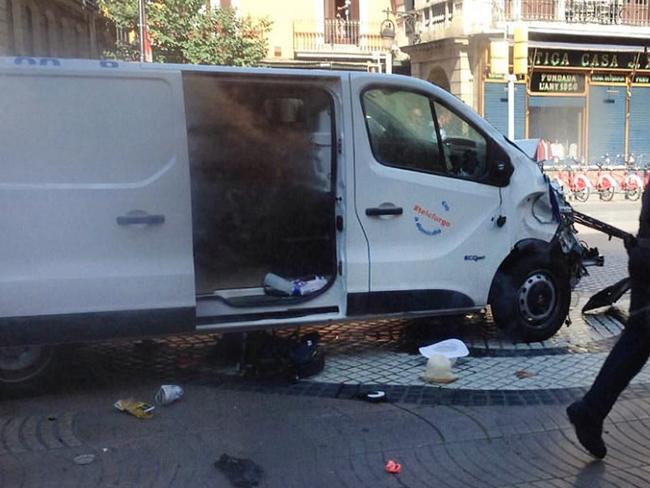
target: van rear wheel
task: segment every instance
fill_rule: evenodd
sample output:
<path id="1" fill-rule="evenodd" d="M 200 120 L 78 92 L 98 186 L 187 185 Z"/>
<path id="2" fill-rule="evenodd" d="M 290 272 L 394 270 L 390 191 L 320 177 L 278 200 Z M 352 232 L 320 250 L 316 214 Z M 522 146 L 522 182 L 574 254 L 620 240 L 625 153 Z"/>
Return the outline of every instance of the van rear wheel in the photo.
<path id="1" fill-rule="evenodd" d="M 561 328 L 569 311 L 571 290 L 567 273 L 551 263 L 550 258 L 540 255 L 525 256 L 505 270 L 500 270 L 495 278 L 490 295 L 490 303 L 494 319 L 499 327 L 510 331 L 518 338 L 526 342 L 542 341 L 550 338 Z"/>
<path id="2" fill-rule="evenodd" d="M 27 384 L 38 380 L 44 376 L 52 364 L 54 360 L 56 350 L 54 346 L 13 346 L 11 347 L 0 347 L 0 385 L 12 385 Z"/>

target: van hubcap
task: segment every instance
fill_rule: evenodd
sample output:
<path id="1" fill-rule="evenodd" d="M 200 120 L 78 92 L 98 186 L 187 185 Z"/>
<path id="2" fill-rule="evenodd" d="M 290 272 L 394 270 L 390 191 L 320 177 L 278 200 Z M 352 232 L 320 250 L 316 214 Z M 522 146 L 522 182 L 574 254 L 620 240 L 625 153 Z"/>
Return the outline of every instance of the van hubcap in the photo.
<path id="1" fill-rule="evenodd" d="M 17 383 L 29 380 L 43 372 L 53 358 L 53 348 L 48 346 L 19 346 L 17 347 L 0 347 L 0 383 Z"/>
<path id="2" fill-rule="evenodd" d="M 0 369 L 10 371 L 19 371 L 33 366 L 39 359 L 42 353 L 42 347 L 38 346 L 27 346 L 23 347 L 0 347 Z"/>
<path id="3" fill-rule="evenodd" d="M 554 284 L 546 274 L 542 273 L 535 273 L 527 278 L 523 285 L 520 288 L 518 294 L 518 301 L 520 313 L 527 321 L 539 323 L 550 317 L 554 309 L 556 300 L 556 293 Z"/>

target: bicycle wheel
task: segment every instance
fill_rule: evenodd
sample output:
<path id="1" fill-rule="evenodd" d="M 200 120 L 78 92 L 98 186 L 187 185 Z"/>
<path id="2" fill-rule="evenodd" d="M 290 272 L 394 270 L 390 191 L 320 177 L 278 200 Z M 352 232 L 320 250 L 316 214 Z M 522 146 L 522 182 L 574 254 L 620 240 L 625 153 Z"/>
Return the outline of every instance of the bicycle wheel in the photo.
<path id="1" fill-rule="evenodd" d="M 613 198 L 614 194 L 614 190 L 612 187 L 608 187 L 599 191 L 600 197 L 601 200 L 606 201 L 611 201 Z"/>
<path id="2" fill-rule="evenodd" d="M 581 202 L 585 202 L 589 199 L 590 193 L 590 189 L 587 185 L 584 188 L 578 189 L 574 192 L 574 196 L 577 201 Z"/>

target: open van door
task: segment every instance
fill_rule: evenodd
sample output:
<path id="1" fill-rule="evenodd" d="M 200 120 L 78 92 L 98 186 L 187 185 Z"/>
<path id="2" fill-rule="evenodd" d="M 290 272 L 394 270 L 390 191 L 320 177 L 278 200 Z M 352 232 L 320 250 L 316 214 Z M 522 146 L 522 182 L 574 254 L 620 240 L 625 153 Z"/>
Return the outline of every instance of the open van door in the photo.
<path id="1" fill-rule="evenodd" d="M 0 176 L 0 270 L 0 345 L 39 344 L 175 332 L 194 328 L 195 302 L 189 175 L 180 72 L 144 72 L 139 66 L 97 61 L 40 60 L 30 58 L 0 59 Z"/>

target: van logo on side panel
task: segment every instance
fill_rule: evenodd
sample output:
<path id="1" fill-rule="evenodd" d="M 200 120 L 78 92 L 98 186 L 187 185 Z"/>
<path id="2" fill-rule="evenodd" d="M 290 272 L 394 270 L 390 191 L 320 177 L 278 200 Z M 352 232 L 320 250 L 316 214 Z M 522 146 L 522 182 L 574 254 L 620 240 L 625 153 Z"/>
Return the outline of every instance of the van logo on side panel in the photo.
<path id="1" fill-rule="evenodd" d="M 418 231 L 426 235 L 431 236 L 438 235 L 442 233 L 444 229 L 448 229 L 452 225 L 450 221 L 440 216 L 436 213 L 416 203 L 413 208 L 415 225 Z M 449 211 L 449 204 L 443 200 L 442 205 L 445 211 Z M 422 222 L 427 221 L 426 225 Z"/>
<path id="2" fill-rule="evenodd" d="M 486 256 L 470 255 L 465 255 L 464 258 L 465 261 L 471 261 L 476 262 L 482 260 L 483 260 L 487 257 Z"/>

